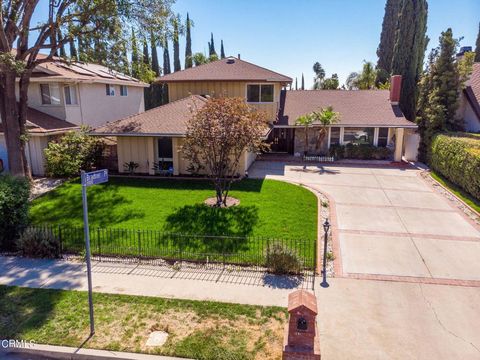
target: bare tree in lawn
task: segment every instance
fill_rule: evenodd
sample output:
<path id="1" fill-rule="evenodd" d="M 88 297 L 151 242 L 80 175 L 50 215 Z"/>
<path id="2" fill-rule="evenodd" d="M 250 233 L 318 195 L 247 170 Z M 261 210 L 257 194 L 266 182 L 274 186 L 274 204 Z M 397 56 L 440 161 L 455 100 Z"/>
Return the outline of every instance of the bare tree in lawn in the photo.
<path id="1" fill-rule="evenodd" d="M 93 34 L 105 34 L 110 31 L 114 18 L 135 22 L 137 27 L 157 28 L 163 24 L 165 10 L 169 8 L 171 0 L 129 0 L 125 1 L 109 0 L 50 0 L 43 2 L 36 0 L 10 0 L 0 2 L 0 108 L 11 173 L 18 176 L 29 176 L 29 171 L 24 150 L 28 135 L 26 131 L 26 116 L 28 105 L 28 88 L 33 71 L 37 66 L 53 60 L 61 62 L 66 60 L 53 57 L 62 47 L 80 37 L 87 37 Z M 32 23 L 33 16 L 46 2 L 48 7 L 47 15 L 37 23 Z M 16 97 L 16 81 L 18 81 L 19 92 L 18 99 Z"/>
<path id="2" fill-rule="evenodd" d="M 232 183 L 239 175 L 237 169 L 245 151 L 256 152 L 267 147 L 262 140 L 267 129 L 267 118 L 265 113 L 257 111 L 245 103 L 244 99 L 222 97 L 208 99 L 203 108 L 198 108 L 195 103 L 192 107 L 192 116 L 187 125 L 186 138 L 181 150 L 185 159 L 198 167 L 203 166 L 214 184 L 217 202 L 217 207 L 226 206 L 227 197 Z"/>

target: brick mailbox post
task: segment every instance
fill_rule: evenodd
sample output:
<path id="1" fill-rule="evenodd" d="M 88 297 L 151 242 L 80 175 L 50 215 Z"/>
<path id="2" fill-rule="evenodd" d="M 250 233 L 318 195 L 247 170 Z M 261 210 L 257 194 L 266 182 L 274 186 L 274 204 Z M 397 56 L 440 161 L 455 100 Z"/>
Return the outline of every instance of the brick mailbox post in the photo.
<path id="1" fill-rule="evenodd" d="M 285 329 L 283 355 L 282 360 L 321 360 L 320 347 L 316 319 L 317 311 L 316 296 L 305 290 L 297 290 L 289 295 L 288 302 L 289 321 Z"/>

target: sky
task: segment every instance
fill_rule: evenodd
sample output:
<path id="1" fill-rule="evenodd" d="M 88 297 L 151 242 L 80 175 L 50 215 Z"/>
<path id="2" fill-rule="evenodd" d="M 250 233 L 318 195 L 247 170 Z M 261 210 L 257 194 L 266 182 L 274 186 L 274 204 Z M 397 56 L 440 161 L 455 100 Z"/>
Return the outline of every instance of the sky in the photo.
<path id="1" fill-rule="evenodd" d="M 361 70 L 363 60 L 377 62 L 376 50 L 379 42 L 384 11 L 385 0 L 209 0 L 177 0 L 172 9 L 186 18 L 187 10 L 195 25 L 192 31 L 192 44 L 193 52 L 207 52 L 211 32 L 213 32 L 217 53 L 220 53 L 220 40 L 223 38 L 226 56 L 241 54 L 242 59 L 284 74 L 293 78 L 298 77 L 299 86 L 303 71 L 307 89 L 313 85 L 313 63 L 319 60 L 329 77 L 333 73 L 337 73 L 342 84 L 350 72 Z M 464 37 L 461 46 L 474 46 L 479 27 L 480 15 L 480 0 L 429 0 L 428 27 L 427 34 L 431 39 L 428 51 L 438 45 L 438 38 L 441 32 L 451 26 L 455 37 Z M 182 67 L 185 41 L 182 37 L 181 44 Z"/>
<path id="2" fill-rule="evenodd" d="M 242 59 L 292 77 L 294 81 L 297 76 L 299 84 L 303 72 L 307 89 L 313 85 L 313 64 L 317 61 L 321 63 L 328 76 L 337 72 L 341 85 L 351 71 L 360 71 L 364 60 L 377 62 L 376 50 L 379 42 L 384 11 L 385 0 L 177 0 L 173 7 L 173 11 L 185 19 L 188 11 L 194 23 L 192 31 L 192 52 L 207 52 L 211 32 L 213 32 L 217 53 L 220 54 L 220 40 L 223 38 L 226 56 L 241 54 Z M 480 15 L 480 0 L 428 0 L 429 7 L 427 36 L 431 39 L 427 53 L 436 46 L 441 32 L 451 27 L 456 38 L 463 37 L 462 46 L 474 46 L 479 27 Z M 34 22 L 45 16 L 48 9 L 46 0 L 41 0 L 35 15 Z M 184 65 L 185 37 L 180 39 L 182 69 Z"/>

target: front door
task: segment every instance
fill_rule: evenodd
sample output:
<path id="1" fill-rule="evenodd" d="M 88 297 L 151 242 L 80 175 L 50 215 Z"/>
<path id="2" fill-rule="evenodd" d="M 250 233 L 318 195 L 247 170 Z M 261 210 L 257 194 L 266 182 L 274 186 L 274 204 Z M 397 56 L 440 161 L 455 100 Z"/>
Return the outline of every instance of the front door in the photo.
<path id="1" fill-rule="evenodd" d="M 274 128 L 271 132 L 269 138 L 270 147 L 270 151 L 276 153 L 293 153 L 293 147 L 294 129 L 288 128 Z"/>

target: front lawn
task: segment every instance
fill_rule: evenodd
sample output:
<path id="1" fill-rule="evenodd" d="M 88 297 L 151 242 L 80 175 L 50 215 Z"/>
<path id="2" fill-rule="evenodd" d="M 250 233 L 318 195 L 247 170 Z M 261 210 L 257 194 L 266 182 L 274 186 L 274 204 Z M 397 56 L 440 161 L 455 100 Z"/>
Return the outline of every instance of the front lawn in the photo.
<path id="1" fill-rule="evenodd" d="M 285 308 L 194 301 L 95 293 L 93 294 L 96 322 L 96 334 L 83 345 L 86 348 L 106 349 L 116 351 L 140 352 L 201 359 L 278 359 L 281 355 L 284 327 L 287 313 Z M 89 333 L 88 298 L 86 292 L 25 288 L 0 286 L 0 335 L 7 339 L 35 340 L 35 343 L 79 347 L 87 338 Z M 151 331 L 166 331 L 169 335 L 167 342 L 161 347 L 147 347 L 145 344 Z"/>
<path id="2" fill-rule="evenodd" d="M 230 195 L 240 200 L 240 205 L 224 209 L 208 207 L 202 203 L 205 199 L 214 195 L 211 183 L 207 181 L 160 179 L 111 178 L 110 183 L 89 188 L 88 195 L 92 250 L 94 254 L 113 256 L 119 255 L 190 260 L 225 262 L 235 264 L 264 265 L 266 250 L 271 249 L 273 244 L 279 243 L 295 251 L 303 265 L 309 267 L 313 266 L 317 229 L 317 197 L 306 189 L 295 185 L 273 180 L 243 180 L 234 184 Z M 33 202 L 30 211 L 31 222 L 35 225 L 52 224 L 54 236 L 61 238 L 64 249 L 68 252 L 81 253 L 84 246 L 82 224 L 81 187 L 77 180 L 69 182 Z M 231 238 L 211 238 L 215 236 L 227 235 Z"/>
<path id="3" fill-rule="evenodd" d="M 174 233 L 245 236 L 260 236 L 274 238 L 315 239 L 317 231 L 317 200 L 315 195 L 302 187 L 274 180 L 259 180 L 249 179 L 234 183 L 231 195 L 241 200 L 239 206 L 226 209 L 215 209 L 202 205 L 205 199 L 214 195 L 213 186 L 209 181 L 153 179 L 110 178 L 109 183 L 88 188 L 89 218 L 90 227 L 156 230 Z M 67 226 L 83 226 L 82 214 L 81 187 L 78 180 L 69 182 L 33 201 L 30 211 L 30 219 L 33 224 L 59 224 Z"/>

